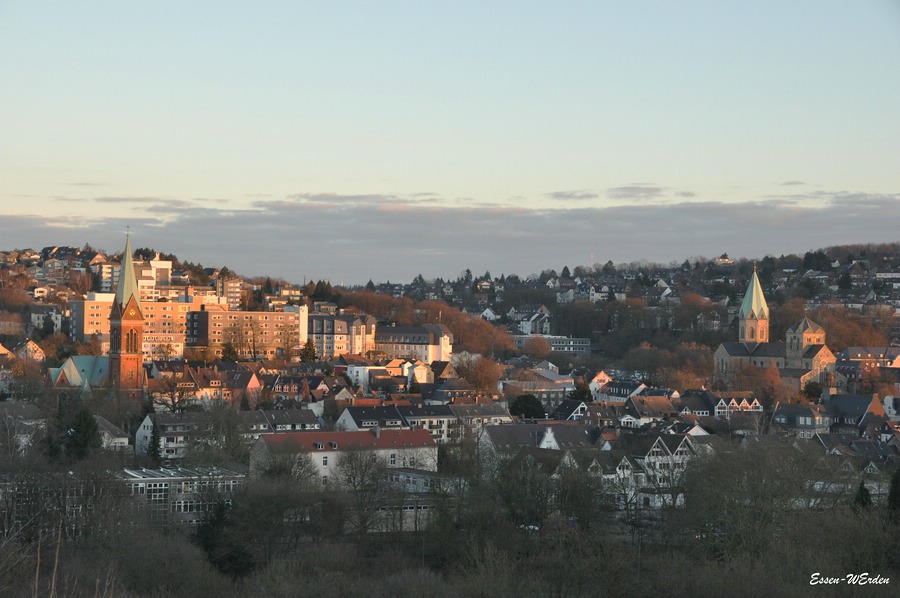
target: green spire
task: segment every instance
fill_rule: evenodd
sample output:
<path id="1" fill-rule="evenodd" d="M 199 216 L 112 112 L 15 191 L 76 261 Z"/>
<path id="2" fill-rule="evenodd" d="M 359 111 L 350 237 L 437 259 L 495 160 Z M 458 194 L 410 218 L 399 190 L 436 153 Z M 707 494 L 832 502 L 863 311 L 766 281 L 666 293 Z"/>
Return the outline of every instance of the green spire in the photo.
<path id="1" fill-rule="evenodd" d="M 754 270 L 739 312 L 739 318 L 769 319 L 767 304 L 757 275 L 756 265 L 754 262 Z"/>
<path id="2" fill-rule="evenodd" d="M 123 310 L 132 296 L 134 298 L 136 305 L 140 310 L 139 295 L 130 242 L 130 234 L 126 234 L 126 245 L 124 250 L 120 272 L 116 290 L 116 302 Z"/>

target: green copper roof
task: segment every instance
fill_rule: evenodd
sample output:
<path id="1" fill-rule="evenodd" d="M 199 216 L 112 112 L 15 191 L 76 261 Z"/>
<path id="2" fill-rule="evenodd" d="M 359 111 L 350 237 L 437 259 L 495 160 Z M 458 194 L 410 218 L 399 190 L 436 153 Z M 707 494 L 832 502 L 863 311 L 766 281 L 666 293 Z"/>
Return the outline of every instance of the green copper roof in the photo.
<path id="1" fill-rule="evenodd" d="M 754 270 L 739 312 L 739 317 L 743 318 L 768 319 L 768 308 L 754 265 Z"/>
<path id="2" fill-rule="evenodd" d="M 126 244 L 122 259 L 120 272 L 116 290 L 116 301 L 119 306 L 124 308 L 132 296 L 134 298 L 138 308 L 140 310 L 139 294 L 130 244 L 130 236 L 126 238 Z"/>

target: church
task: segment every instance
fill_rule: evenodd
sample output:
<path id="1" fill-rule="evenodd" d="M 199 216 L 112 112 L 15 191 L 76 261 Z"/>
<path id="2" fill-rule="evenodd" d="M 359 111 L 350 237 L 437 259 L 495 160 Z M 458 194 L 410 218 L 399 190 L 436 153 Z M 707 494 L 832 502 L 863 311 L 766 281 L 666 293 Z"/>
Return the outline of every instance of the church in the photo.
<path id="1" fill-rule="evenodd" d="M 144 317 L 141 309 L 139 292 L 129 237 L 127 237 L 120 273 L 110 316 L 110 348 L 107 356 L 78 355 L 69 357 L 60 368 L 50 368 L 49 373 L 54 388 L 80 389 L 85 394 L 99 388 L 107 388 L 122 397 L 137 400 L 142 399 L 145 373 L 143 366 L 143 333 Z"/>
<path id="2" fill-rule="evenodd" d="M 769 311 L 754 264 L 753 273 L 738 314 L 739 322 L 738 341 L 721 343 L 714 355 L 716 383 L 734 389 L 742 373 L 752 368 L 764 369 L 773 366 L 778 369 L 783 383 L 789 391 L 800 392 L 809 381 L 826 384 L 834 369 L 836 358 L 826 345 L 826 332 L 821 326 L 805 317 L 787 330 L 785 341 L 771 342 L 769 336 Z"/>

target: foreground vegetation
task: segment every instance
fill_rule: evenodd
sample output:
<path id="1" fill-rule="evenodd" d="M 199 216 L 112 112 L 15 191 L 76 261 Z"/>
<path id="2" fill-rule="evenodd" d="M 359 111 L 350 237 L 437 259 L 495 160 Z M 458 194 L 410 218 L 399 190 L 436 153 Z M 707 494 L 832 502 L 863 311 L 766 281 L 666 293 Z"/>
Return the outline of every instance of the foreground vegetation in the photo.
<path id="1" fill-rule="evenodd" d="M 349 522 L 354 497 L 314 488 L 284 470 L 246 485 L 228 509 L 212 509 L 196 529 L 148 519 L 143 511 L 132 511 L 112 480 L 97 463 L 81 462 L 63 476 L 92 480 L 79 525 L 68 514 L 48 508 L 35 510 L 23 525 L 6 524 L 0 551 L 0 594 L 11 596 L 239 596 L 582 596 L 793 595 L 844 596 L 894 595 L 900 579 L 900 474 L 893 476 L 890 495 L 873 498 L 850 483 L 827 495 L 829 500 L 797 505 L 812 479 L 823 479 L 819 455 L 805 451 L 731 448 L 692 465 L 683 481 L 686 507 L 661 513 L 633 512 L 628 516 L 607 507 L 599 481 L 574 468 L 549 476 L 527 462 L 474 460 L 459 454 L 448 461 L 466 481 L 458 501 L 434 495 L 437 506 L 432 524 L 420 532 L 353 533 Z M 887 586 L 810 587 L 813 573 L 837 577 L 863 572 L 891 579 Z"/>

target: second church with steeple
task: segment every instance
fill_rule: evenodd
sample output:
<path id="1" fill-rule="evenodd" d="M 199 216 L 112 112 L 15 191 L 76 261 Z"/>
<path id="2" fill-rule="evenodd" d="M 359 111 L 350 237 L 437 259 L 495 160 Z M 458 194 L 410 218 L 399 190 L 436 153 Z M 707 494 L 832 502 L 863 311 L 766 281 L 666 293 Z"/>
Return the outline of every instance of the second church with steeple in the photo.
<path id="1" fill-rule="evenodd" d="M 825 332 L 823 328 L 805 317 L 787 330 L 785 342 L 779 341 L 771 342 L 769 336 L 769 309 L 754 265 L 753 273 L 738 314 L 738 342 L 726 342 L 721 344 L 714 354 L 716 381 L 734 389 L 741 375 L 753 368 L 776 367 L 786 387 L 797 392 L 804 388 L 805 384 L 813 381 L 823 383 L 827 381 L 829 372 L 833 372 L 836 359 L 825 343 Z"/>

